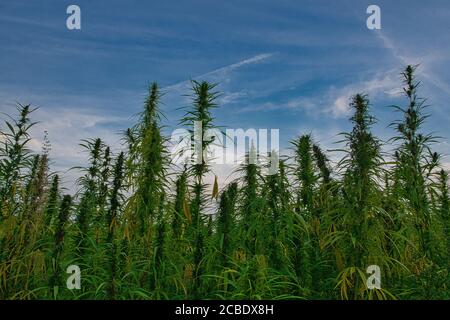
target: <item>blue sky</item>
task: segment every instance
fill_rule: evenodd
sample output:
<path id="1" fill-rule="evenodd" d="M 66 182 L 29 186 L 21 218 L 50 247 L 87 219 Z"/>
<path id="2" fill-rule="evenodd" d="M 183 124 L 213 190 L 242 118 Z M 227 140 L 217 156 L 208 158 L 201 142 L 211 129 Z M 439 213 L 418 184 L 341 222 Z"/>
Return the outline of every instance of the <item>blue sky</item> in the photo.
<path id="1" fill-rule="evenodd" d="M 178 108 L 188 105 L 189 79 L 206 80 L 217 83 L 222 94 L 216 114 L 217 124 L 233 128 L 279 128 L 282 149 L 287 147 L 289 140 L 301 133 L 313 133 L 314 138 L 326 148 L 332 148 L 339 132 L 349 129 L 347 104 L 351 95 L 360 92 L 369 94 L 373 110 L 379 121 L 374 130 L 384 140 L 394 135 L 388 124 L 399 116 L 386 106 L 406 103 L 400 94 L 402 85 L 399 73 L 406 64 L 421 63 L 417 76 L 422 83 L 419 94 L 428 98 L 432 115 L 425 129 L 445 137 L 435 148 L 445 154 L 449 154 L 450 68 L 450 1 L 363 1 L 359 0 L 327 1 L 258 1 L 248 0 L 208 1 L 186 0 L 182 1 L 50 0 L 44 1 L 0 0 L 0 111 L 13 113 L 16 101 L 40 107 L 34 118 L 42 122 L 34 129 L 33 147 L 39 149 L 44 129 L 49 130 L 55 169 L 62 170 L 83 163 L 84 157 L 77 145 L 80 139 L 99 136 L 115 146 L 120 142 L 119 132 L 134 123 L 132 116 L 141 110 L 148 85 L 156 80 L 165 91 L 162 110 L 167 117 L 168 130 L 175 128 L 182 113 Z M 66 7 L 75 3 L 81 7 L 82 30 L 71 31 L 66 28 Z M 366 26 L 366 9 L 371 3 L 381 7 L 382 30 L 369 30 Z"/>

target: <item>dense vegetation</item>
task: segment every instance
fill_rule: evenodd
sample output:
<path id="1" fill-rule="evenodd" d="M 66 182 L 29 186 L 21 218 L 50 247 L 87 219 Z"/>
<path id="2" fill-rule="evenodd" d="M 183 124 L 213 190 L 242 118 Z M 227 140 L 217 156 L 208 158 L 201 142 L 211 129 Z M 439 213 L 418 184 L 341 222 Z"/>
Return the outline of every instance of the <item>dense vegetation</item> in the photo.
<path id="1" fill-rule="evenodd" d="M 170 162 L 167 139 L 162 132 L 161 93 L 156 83 L 152 85 L 137 124 L 125 131 L 123 151 L 115 155 L 99 138 L 83 141 L 81 145 L 89 154 L 89 164 L 85 167 L 75 195 L 62 195 L 59 175 L 49 171 L 49 143 L 46 139 L 41 155 L 28 151 L 31 107 L 18 105 L 19 115 L 16 120 L 6 119 L 2 134 L 0 155 L 0 299 L 346 299 L 428 299 L 449 298 L 450 234 L 450 208 L 447 173 L 439 166 L 440 155 L 430 150 L 435 138 L 421 131 L 426 117 L 424 100 L 417 96 L 418 83 L 414 79 L 414 67 L 409 66 L 403 71 L 405 104 L 395 107 L 399 119 L 391 124 L 395 137 L 384 143 L 370 131 L 376 121 L 370 113 L 370 104 L 367 95 L 357 93 L 350 102 L 352 131 L 342 134 L 341 149 L 332 152 L 343 156 L 338 165 L 332 166 L 327 155 L 309 134 L 292 140 L 293 157 L 281 156 L 277 174 L 263 175 L 264 161 L 250 162 L 251 157 L 263 159 L 268 155 L 257 155 L 253 148 L 246 156 L 247 161 L 238 168 L 239 178 L 219 191 L 217 180 L 210 186 L 205 181 L 213 168 L 205 161 L 178 166 Z M 216 126 L 213 115 L 217 100 L 214 84 L 193 81 L 192 103 L 181 123 L 193 133 L 194 121 L 202 121 L 202 133 Z M 69 290 L 66 286 L 66 267 L 77 264 L 81 270 L 81 289 Z M 368 289 L 366 267 L 377 264 L 381 269 L 381 289 Z M 208 139 L 202 146 L 205 151 L 213 141 Z M 214 207 L 215 215 L 206 214 Z"/>

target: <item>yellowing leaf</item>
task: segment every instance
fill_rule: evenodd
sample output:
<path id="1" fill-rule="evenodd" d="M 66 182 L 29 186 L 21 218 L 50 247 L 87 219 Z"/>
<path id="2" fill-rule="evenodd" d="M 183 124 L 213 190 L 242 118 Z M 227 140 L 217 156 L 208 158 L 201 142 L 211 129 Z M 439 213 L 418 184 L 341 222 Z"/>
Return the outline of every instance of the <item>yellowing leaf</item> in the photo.
<path id="1" fill-rule="evenodd" d="M 113 229 L 117 224 L 116 218 L 115 216 L 112 220 L 109 228 L 111 232 Z"/>
<path id="2" fill-rule="evenodd" d="M 124 235 L 127 240 L 130 240 L 129 235 L 129 229 L 128 224 L 126 224 L 124 230 Z"/>
<path id="3" fill-rule="evenodd" d="M 187 199 L 186 198 L 184 199 L 183 208 L 184 214 L 189 223 L 192 223 L 192 218 L 190 213 L 189 206 Z"/>
<path id="4" fill-rule="evenodd" d="M 218 180 L 217 176 L 215 176 L 214 185 L 213 184 L 212 198 L 218 199 L 219 191 L 218 184 Z"/>

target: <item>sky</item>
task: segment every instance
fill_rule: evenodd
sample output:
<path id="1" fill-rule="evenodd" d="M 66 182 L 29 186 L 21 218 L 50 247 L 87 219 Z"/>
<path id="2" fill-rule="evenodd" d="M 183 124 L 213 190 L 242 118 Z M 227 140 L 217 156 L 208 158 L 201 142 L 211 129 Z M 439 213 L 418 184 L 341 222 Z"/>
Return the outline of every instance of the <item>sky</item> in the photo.
<path id="1" fill-rule="evenodd" d="M 372 112 L 379 121 L 373 129 L 377 136 L 386 141 L 396 133 L 388 125 L 401 116 L 388 106 L 405 104 L 400 73 L 407 64 L 420 64 L 416 76 L 421 82 L 419 96 L 426 98 L 431 116 L 424 128 L 424 132 L 433 132 L 442 137 L 434 149 L 444 154 L 443 163 L 448 165 L 450 121 L 450 2 L 446 0 L 412 1 L 371 1 L 357 0 L 325 1 L 185 0 L 181 1 L 55 0 L 0 0 L 0 112 L 14 115 L 16 102 L 39 107 L 32 118 L 40 123 L 34 127 L 31 148 L 39 152 L 46 129 L 52 146 L 52 169 L 63 172 L 67 183 L 73 180 L 78 173 L 68 169 L 85 163 L 86 156 L 78 144 L 82 139 L 100 137 L 116 149 L 120 148 L 121 132 L 135 123 L 151 82 L 156 80 L 164 93 L 161 110 L 167 118 L 164 122 L 167 134 L 179 127 L 179 120 L 183 113 L 179 108 L 189 106 L 190 80 L 206 80 L 217 84 L 219 108 L 214 111 L 216 124 L 229 128 L 280 129 L 280 148 L 287 151 L 291 139 L 308 132 L 325 149 L 334 149 L 339 133 L 350 130 L 348 102 L 351 96 L 359 92 L 368 94 Z M 381 30 L 371 30 L 366 27 L 367 7 L 373 3 L 381 8 Z M 66 27 L 67 7 L 74 4 L 81 8 L 81 30 L 70 30 Z"/>

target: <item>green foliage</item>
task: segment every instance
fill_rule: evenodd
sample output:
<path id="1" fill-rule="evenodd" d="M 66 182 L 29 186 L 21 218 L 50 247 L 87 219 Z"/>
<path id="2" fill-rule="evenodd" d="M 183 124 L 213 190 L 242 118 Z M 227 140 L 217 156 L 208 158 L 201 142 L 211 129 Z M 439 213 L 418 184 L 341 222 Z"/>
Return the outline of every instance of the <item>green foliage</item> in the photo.
<path id="1" fill-rule="evenodd" d="M 415 67 L 408 66 L 403 73 L 407 106 L 394 108 L 403 116 L 392 124 L 397 135 L 388 142 L 392 148 L 386 148 L 371 130 L 376 122 L 371 114 L 368 96 L 357 93 L 350 102 L 352 131 L 342 134 L 341 148 L 335 155 L 343 155 L 336 167 L 310 134 L 292 140 L 294 155 L 290 159 L 271 151 L 269 157 L 279 163 L 277 171 L 265 174 L 267 155 L 259 154 L 252 143 L 243 164 L 237 168 L 239 178 L 220 188 L 217 175 L 211 187 L 206 181 L 215 172 L 207 160 L 208 152 L 215 142 L 207 133 L 216 128 L 213 113 L 218 106 L 215 86 L 207 82 L 192 81 L 192 101 L 180 123 L 188 128 L 195 153 L 182 168 L 170 163 L 160 109 L 162 95 L 156 83 L 151 85 L 141 114 L 135 125 L 125 131 L 123 151 L 117 154 L 99 138 L 82 141 L 81 147 L 88 153 L 89 162 L 78 181 L 78 190 L 74 196 L 61 195 L 60 176 L 49 172 L 49 143 L 47 139 L 41 155 L 28 151 L 31 108 L 18 105 L 19 119 L 5 121 L 0 148 L 0 299 L 421 299 L 449 299 L 450 273 L 450 202 L 447 172 L 439 166 L 439 155 L 432 151 L 433 136 L 420 132 L 426 119 L 424 100 L 417 97 L 418 84 L 414 78 Z M 81 289 L 70 290 L 65 286 L 66 268 L 74 264 L 81 268 Z M 382 270 L 380 289 L 368 289 L 366 268 L 377 264 Z M 392 154 L 382 153 L 383 149 L 394 149 Z M 199 145 L 197 137 L 205 137 Z"/>

